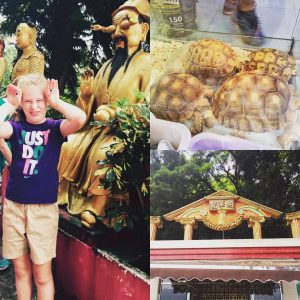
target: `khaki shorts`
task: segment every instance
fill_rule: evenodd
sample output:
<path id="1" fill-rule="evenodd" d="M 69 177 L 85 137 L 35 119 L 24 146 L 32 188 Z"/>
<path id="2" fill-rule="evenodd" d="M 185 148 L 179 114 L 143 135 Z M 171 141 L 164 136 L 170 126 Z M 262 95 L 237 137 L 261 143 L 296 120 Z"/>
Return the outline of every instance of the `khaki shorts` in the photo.
<path id="1" fill-rule="evenodd" d="M 58 207 L 57 203 L 51 204 L 20 204 L 6 199 L 4 200 L 3 215 L 3 256 L 8 259 L 14 259 L 22 256 L 28 252 L 32 261 L 34 264 L 42 264 L 47 262 L 56 256 L 56 248 L 58 225 Z"/>

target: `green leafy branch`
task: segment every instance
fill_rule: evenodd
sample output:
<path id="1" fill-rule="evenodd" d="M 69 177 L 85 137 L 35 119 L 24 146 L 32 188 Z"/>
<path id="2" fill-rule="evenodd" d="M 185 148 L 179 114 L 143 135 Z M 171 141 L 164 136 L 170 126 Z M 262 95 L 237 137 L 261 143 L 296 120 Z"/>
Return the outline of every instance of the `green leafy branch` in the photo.
<path id="1" fill-rule="evenodd" d="M 106 122 L 95 121 L 90 124 L 97 126 L 109 126 L 112 134 L 115 136 L 115 140 L 106 150 L 107 159 L 98 161 L 99 168 L 96 172 L 100 179 L 100 183 L 106 189 L 110 190 L 111 194 L 122 194 L 134 188 L 137 192 L 139 196 L 141 206 L 144 210 L 144 204 L 142 195 L 147 196 L 149 193 L 148 186 L 149 176 L 148 172 L 149 152 L 150 130 L 149 131 L 150 113 L 149 104 L 129 104 L 127 99 L 124 98 L 116 102 L 115 106 L 116 110 L 116 117 Z M 136 210 L 131 208 L 130 204 L 126 206 L 117 204 L 113 200 L 114 205 L 107 209 L 106 218 L 108 218 L 111 227 L 118 231 L 124 226 L 133 227 L 134 221 L 137 219 Z M 144 97 L 141 92 L 139 97 Z"/>

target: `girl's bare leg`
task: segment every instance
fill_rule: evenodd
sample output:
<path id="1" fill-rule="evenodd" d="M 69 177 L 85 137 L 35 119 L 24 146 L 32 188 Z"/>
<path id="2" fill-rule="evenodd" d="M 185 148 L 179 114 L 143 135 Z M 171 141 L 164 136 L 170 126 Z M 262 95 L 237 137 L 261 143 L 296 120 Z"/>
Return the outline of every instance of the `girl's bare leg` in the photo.
<path id="1" fill-rule="evenodd" d="M 33 274 L 36 286 L 37 286 L 37 296 L 38 300 L 53 300 L 54 298 L 55 291 L 53 278 L 52 271 L 52 266 L 51 264 L 52 260 L 49 261 L 43 264 L 33 264 Z"/>
<path id="2" fill-rule="evenodd" d="M 20 300 L 31 300 L 32 292 L 32 264 L 28 254 L 26 254 L 18 258 L 14 259 L 13 258 L 13 263 L 14 267 L 16 284 L 17 295 L 17 299 Z"/>

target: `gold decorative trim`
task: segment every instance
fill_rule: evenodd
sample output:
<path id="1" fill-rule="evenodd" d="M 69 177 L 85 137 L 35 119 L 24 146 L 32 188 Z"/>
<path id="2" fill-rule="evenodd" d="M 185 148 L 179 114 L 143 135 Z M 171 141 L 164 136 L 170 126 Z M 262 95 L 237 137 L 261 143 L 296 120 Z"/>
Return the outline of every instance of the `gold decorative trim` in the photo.
<path id="1" fill-rule="evenodd" d="M 228 192 L 224 190 L 221 190 L 206 196 L 192 203 L 186 205 L 176 210 L 166 214 L 163 216 L 167 221 L 171 221 L 176 220 L 181 215 L 186 213 L 186 211 L 192 208 L 196 208 L 202 205 L 208 201 L 210 199 L 214 199 L 222 197 L 224 199 L 233 199 L 236 201 L 234 202 L 239 202 L 245 205 L 246 206 L 252 206 L 258 209 L 264 213 L 264 214 L 268 213 L 271 215 L 270 217 L 277 219 L 281 216 L 282 212 L 276 210 L 271 208 L 255 202 L 246 198 L 236 195 L 230 192 Z"/>
<path id="2" fill-rule="evenodd" d="M 263 217 L 267 215 L 257 207 L 249 206 L 244 206 L 242 207 L 241 207 L 236 211 L 240 214 L 244 214 L 244 211 L 249 211 L 255 213 L 260 217 Z"/>
<path id="3" fill-rule="evenodd" d="M 163 223 L 161 217 L 159 216 L 150 216 L 150 224 L 158 225 L 157 226 L 157 228 L 161 229 L 163 227 Z"/>
<path id="4" fill-rule="evenodd" d="M 241 214 L 234 222 L 226 224 L 217 224 L 213 223 L 208 219 L 205 216 L 202 220 L 203 223 L 208 227 L 214 230 L 220 231 L 224 231 L 233 229 L 240 225 L 241 224 L 243 220 L 243 216 Z"/>
<path id="5" fill-rule="evenodd" d="M 183 218 L 181 219 L 180 220 L 180 224 L 185 225 L 195 225 L 196 222 L 194 218 Z"/>
<path id="6" fill-rule="evenodd" d="M 287 213 L 285 217 L 287 221 L 291 221 L 296 219 L 300 219 L 300 211 L 295 211 L 297 212 Z"/>
<path id="7" fill-rule="evenodd" d="M 265 217 L 257 216 L 251 216 L 248 221 L 248 227 L 250 227 L 255 223 L 264 223 L 266 221 Z"/>
<path id="8" fill-rule="evenodd" d="M 182 215 L 180 219 L 190 218 L 189 217 L 189 215 L 197 213 L 200 215 L 200 218 L 199 218 L 195 216 L 191 217 L 197 219 L 202 219 L 202 217 L 207 215 L 207 211 L 205 209 L 196 207 L 197 208 L 192 208 L 187 211 Z"/>

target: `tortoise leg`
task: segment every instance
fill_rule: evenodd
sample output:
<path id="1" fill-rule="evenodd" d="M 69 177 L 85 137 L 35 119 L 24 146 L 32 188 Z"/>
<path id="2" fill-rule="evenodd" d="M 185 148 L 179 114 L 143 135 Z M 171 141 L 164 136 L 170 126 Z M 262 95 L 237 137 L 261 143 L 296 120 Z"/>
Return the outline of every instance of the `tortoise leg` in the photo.
<path id="1" fill-rule="evenodd" d="M 198 133 L 202 131 L 203 125 L 203 118 L 202 113 L 195 111 L 193 117 L 193 131 L 191 130 L 192 133 Z"/>
<path id="2" fill-rule="evenodd" d="M 204 123 L 206 127 L 211 128 L 217 123 L 216 119 L 212 116 L 213 117 L 208 117 L 204 119 Z"/>
<path id="3" fill-rule="evenodd" d="M 202 119 L 201 123 L 202 123 L 201 127 L 204 125 L 209 128 L 212 128 L 216 123 L 217 122 L 212 112 L 211 104 L 209 102 L 207 98 L 202 97 L 199 102 L 196 108 L 196 112 L 200 114 Z"/>
<path id="4" fill-rule="evenodd" d="M 299 142 L 300 138 L 300 124 L 296 123 L 294 124 L 292 124 L 285 127 L 284 132 L 282 135 L 277 138 L 277 139 L 279 143 L 282 147 L 282 149 L 289 150 L 294 142 Z"/>

